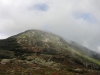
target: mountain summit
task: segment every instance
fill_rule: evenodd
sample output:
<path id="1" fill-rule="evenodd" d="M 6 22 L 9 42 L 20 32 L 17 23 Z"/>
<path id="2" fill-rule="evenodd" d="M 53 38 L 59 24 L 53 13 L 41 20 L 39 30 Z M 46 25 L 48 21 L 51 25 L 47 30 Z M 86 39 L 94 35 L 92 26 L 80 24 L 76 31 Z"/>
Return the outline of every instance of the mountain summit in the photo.
<path id="1" fill-rule="evenodd" d="M 41 70 L 42 68 L 43 72 L 43 75 L 59 75 L 76 75 L 76 73 L 83 75 L 87 75 L 92 74 L 98 75 L 100 68 L 99 54 L 88 49 L 84 47 L 72 42 L 70 43 L 67 42 L 59 36 L 52 33 L 33 29 L 34 30 L 28 30 L 19 34 L 15 35 L 3 40 L 0 40 L 0 53 L 1 67 L 3 63 L 4 64 L 6 65 L 4 67 L 8 66 L 7 64 L 9 63 L 11 66 L 12 67 L 16 66 L 20 68 L 21 72 L 18 73 L 20 73 L 26 69 L 28 70 L 26 71 L 31 73 L 29 74 L 31 75 L 32 72 L 30 71 L 34 71 L 34 73 L 36 73 L 35 69 Z M 2 70 L 7 70 L 6 68 L 2 68 Z M 14 68 L 15 72 L 13 73 L 15 73 L 18 71 L 15 69 Z M 98 58 L 94 56 L 94 55 L 98 55 Z M 44 73 L 48 72 L 51 74 L 46 74 Z M 28 68 L 30 65 L 30 63 L 32 67 Z M 57 73 L 55 73 L 56 72 L 58 71 L 59 69 L 59 72 Z M 47 71 L 45 71 L 45 69 L 46 67 Z M 86 53 L 86 51 L 88 52 L 90 53 Z M 27 65 L 27 66 L 25 65 L 26 63 Z M 22 67 L 23 69 L 23 70 L 21 69 Z M 55 72 L 54 72 L 54 70 L 55 68 Z M 39 74 L 38 72 L 37 74 Z M 33 66 L 34 65 L 36 66 Z"/>
<path id="2" fill-rule="evenodd" d="M 38 30 L 28 30 L 26 31 L 14 36 L 12 36 L 6 39 L 1 41 L 1 42 L 5 44 L 5 45 L 0 47 L 3 49 L 8 49 L 12 51 L 18 51 L 16 50 L 24 52 L 26 52 L 24 51 L 29 52 L 34 52 L 49 53 L 54 54 L 59 53 L 65 51 L 65 48 L 67 48 L 67 43 L 60 37 L 51 33 Z"/>

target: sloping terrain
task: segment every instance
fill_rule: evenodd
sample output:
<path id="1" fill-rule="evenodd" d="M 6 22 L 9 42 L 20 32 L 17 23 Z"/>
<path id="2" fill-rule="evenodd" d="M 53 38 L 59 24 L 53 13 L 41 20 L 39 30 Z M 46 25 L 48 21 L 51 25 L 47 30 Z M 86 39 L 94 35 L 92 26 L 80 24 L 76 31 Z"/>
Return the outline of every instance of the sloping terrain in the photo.
<path id="1" fill-rule="evenodd" d="M 69 41 L 71 42 L 67 42 L 71 45 L 70 46 L 77 50 L 86 55 L 94 58 L 95 59 L 100 60 L 100 53 L 98 53 L 83 46 L 73 41 Z"/>
<path id="2" fill-rule="evenodd" d="M 99 75 L 100 73 L 100 63 L 99 59 L 100 57 L 98 55 L 98 58 L 94 56 L 93 55 L 92 51 L 88 49 L 89 53 L 90 54 L 86 54 L 85 51 L 87 51 L 87 47 L 86 49 L 85 47 L 81 49 L 81 46 L 77 47 L 78 46 L 71 44 L 73 43 L 68 43 L 59 36 L 51 33 L 50 32 L 46 32 L 38 30 L 28 30 L 26 31 L 21 33 L 10 37 L 6 39 L 0 40 L 0 62 L 1 60 L 0 69 L 0 75 L 10 75 L 8 74 L 17 75 L 34 75 L 32 74 L 41 75 L 77 75 Z M 100 55 L 98 53 L 96 54 Z"/>

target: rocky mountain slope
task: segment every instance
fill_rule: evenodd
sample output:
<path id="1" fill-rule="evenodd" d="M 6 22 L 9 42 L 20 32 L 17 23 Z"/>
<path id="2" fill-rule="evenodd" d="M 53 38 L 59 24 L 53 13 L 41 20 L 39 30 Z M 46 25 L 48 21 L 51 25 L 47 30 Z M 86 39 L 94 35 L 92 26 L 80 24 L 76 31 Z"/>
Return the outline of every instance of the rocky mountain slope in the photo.
<path id="1" fill-rule="evenodd" d="M 73 41 L 69 41 L 71 42 L 67 42 L 71 45 L 70 46 L 79 51 L 82 51 L 80 52 L 86 55 L 95 59 L 100 60 L 100 53 L 98 53 L 83 46 Z"/>
<path id="2" fill-rule="evenodd" d="M 53 34 L 52 33 L 38 30 L 28 30 L 26 31 L 21 33 L 10 37 L 6 39 L 0 40 L 0 62 L 1 60 L 0 69 L 0 74 L 4 75 L 3 72 L 5 72 L 5 71 L 11 75 L 18 75 L 22 74 L 27 75 L 31 75 L 35 74 L 42 75 L 77 75 L 75 74 L 82 75 L 99 75 L 100 73 L 100 64 L 99 57 L 100 59 L 98 52 L 98 58 L 92 55 L 91 56 L 92 51 L 88 49 L 88 51 L 91 53 L 87 54 L 84 52 L 87 51 L 87 48 L 82 48 L 81 46 L 77 47 L 75 43 L 69 43 L 62 39 L 60 36 Z M 6 73 L 5 75 L 7 75 Z"/>

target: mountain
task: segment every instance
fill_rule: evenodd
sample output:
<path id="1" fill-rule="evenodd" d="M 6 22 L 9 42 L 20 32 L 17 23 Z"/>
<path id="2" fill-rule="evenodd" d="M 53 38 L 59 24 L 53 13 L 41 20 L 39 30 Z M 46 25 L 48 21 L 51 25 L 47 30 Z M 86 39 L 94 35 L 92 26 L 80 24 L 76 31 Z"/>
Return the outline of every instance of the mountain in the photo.
<path id="1" fill-rule="evenodd" d="M 70 46 L 79 51 L 82 51 L 80 52 L 95 59 L 100 60 L 100 53 L 98 53 L 83 46 L 73 41 L 69 41 L 67 42 L 71 45 Z"/>
<path id="2" fill-rule="evenodd" d="M 0 40 L 0 62 L 1 60 L 0 69 L 0 75 L 4 72 L 11 73 L 9 74 L 13 73 L 13 75 L 17 75 L 22 74 L 31 75 L 35 74 L 42 75 L 77 75 L 75 74 L 82 75 L 99 75 L 100 73 L 100 54 L 93 51 L 85 47 L 80 45 L 73 41 L 69 42 L 66 41 L 59 36 L 52 33 L 39 30 L 32 29 L 34 30 L 28 30 L 24 32 L 18 34 L 10 37 L 6 39 Z"/>

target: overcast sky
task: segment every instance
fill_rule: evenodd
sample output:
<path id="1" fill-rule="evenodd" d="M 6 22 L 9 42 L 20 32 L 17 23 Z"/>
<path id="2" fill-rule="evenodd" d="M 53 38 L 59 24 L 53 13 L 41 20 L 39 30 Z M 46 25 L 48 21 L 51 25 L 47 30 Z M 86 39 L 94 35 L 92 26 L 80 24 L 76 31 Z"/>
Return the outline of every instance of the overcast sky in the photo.
<path id="1" fill-rule="evenodd" d="M 0 0 L 0 39 L 6 38 L 12 35 L 19 34 L 17 33 L 22 32 L 29 29 L 35 29 L 46 30 L 52 32 L 61 36 L 66 39 L 69 39 L 77 42 L 93 50 L 100 52 L 100 15 L 100 0 Z"/>

